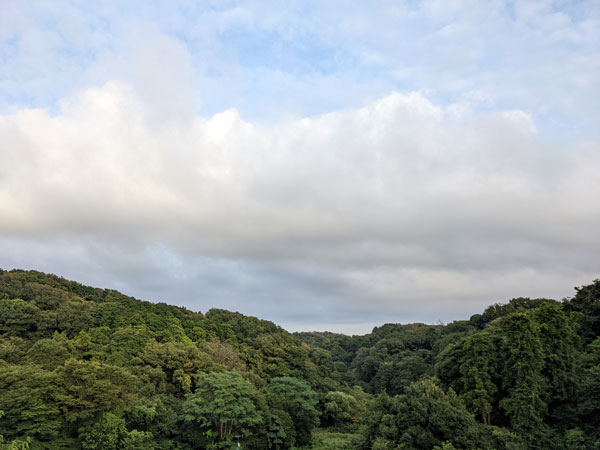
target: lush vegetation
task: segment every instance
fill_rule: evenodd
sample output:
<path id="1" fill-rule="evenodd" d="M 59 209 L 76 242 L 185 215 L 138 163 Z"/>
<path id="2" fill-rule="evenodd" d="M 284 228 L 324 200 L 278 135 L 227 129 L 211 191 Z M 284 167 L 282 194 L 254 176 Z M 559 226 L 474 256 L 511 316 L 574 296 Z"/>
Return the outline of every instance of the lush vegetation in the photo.
<path id="1" fill-rule="evenodd" d="M 319 332 L 290 334 L 273 323 L 214 308 L 204 315 L 177 307 L 140 301 L 111 290 L 96 289 L 35 271 L 0 271 L 0 449 L 80 449 L 84 450 L 233 448 L 270 449 L 478 449 L 600 449 L 600 280 L 576 290 L 574 297 L 563 301 L 520 298 L 490 307 L 467 320 L 445 325 L 384 325 L 361 337 Z"/>

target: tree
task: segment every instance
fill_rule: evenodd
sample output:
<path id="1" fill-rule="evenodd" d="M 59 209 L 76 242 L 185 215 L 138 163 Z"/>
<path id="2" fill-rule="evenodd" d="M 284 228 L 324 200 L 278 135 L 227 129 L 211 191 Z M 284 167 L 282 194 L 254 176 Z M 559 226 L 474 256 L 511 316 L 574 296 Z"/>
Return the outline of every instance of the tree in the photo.
<path id="1" fill-rule="evenodd" d="M 164 395 L 141 398 L 140 402 L 132 406 L 126 412 L 127 424 L 129 428 L 148 431 L 152 432 L 153 436 L 157 439 L 169 437 L 176 435 L 179 430 L 178 423 L 178 411 L 182 402 L 178 399 L 172 396 Z"/>
<path id="2" fill-rule="evenodd" d="M 446 394 L 431 378 L 425 378 L 412 384 L 403 395 L 399 395 L 391 399 L 386 396 L 380 396 L 370 409 L 360 447 L 365 449 L 376 448 L 399 448 L 428 450 L 447 441 L 460 448 L 476 448 L 478 443 L 478 425 L 451 388 Z"/>
<path id="3" fill-rule="evenodd" d="M 204 353 L 195 344 L 174 341 L 172 342 L 160 343 L 153 339 L 150 339 L 138 357 L 144 364 L 161 369 L 167 377 L 167 380 L 174 384 L 179 392 L 187 393 L 191 392 L 197 372 L 201 370 L 205 370 L 213 366 L 208 354 Z"/>
<path id="4" fill-rule="evenodd" d="M 549 414 L 553 414 L 560 405 L 574 396 L 575 390 L 575 361 L 579 339 L 572 318 L 565 313 L 561 304 L 553 303 L 543 304 L 527 313 L 535 322 L 537 326 L 543 359 L 542 369 L 541 373 L 544 379 L 543 401 L 548 405 Z"/>
<path id="5" fill-rule="evenodd" d="M 317 395 L 306 382 L 293 377 L 280 377 L 272 379 L 268 386 L 269 402 L 271 407 L 285 411 L 291 418 L 294 425 L 295 441 L 295 445 L 299 446 L 308 445 L 311 441 L 313 428 L 317 426 L 319 414 L 316 408 L 318 402 Z"/>
<path id="6" fill-rule="evenodd" d="M 29 436 L 23 439 L 17 439 L 13 440 L 9 443 L 4 444 L 4 437 L 0 434 L 0 450 L 29 450 L 32 440 Z M 4 411 L 0 410 L 0 420 L 4 415 Z"/>
<path id="7" fill-rule="evenodd" d="M 211 357 L 213 362 L 224 367 L 228 370 L 233 370 L 244 371 L 246 368 L 234 347 L 229 342 L 223 342 L 215 341 L 210 343 Z"/>
<path id="8" fill-rule="evenodd" d="M 468 413 L 463 404 L 453 390 L 449 390 L 446 394 L 431 378 L 426 378 L 412 384 L 405 395 L 396 397 L 393 410 L 395 414 L 394 424 L 398 426 L 396 442 L 405 444 L 409 448 L 430 448 L 445 441 L 449 441 L 458 446 L 469 448 L 476 446 L 476 426 L 473 417 Z"/>
<path id="9" fill-rule="evenodd" d="M 153 450 L 154 448 L 152 433 L 146 432 L 142 432 L 135 430 L 127 431 L 124 418 L 110 412 L 102 415 L 101 419 L 90 428 L 82 433 L 82 450 Z"/>
<path id="10" fill-rule="evenodd" d="M 198 374 L 200 381 L 194 393 L 187 395 L 182 407 L 184 421 L 199 427 L 207 439 L 207 448 L 223 448 L 231 443 L 234 436 L 248 437 L 252 432 L 253 428 L 261 423 L 262 419 L 255 405 L 254 398 L 257 394 L 257 390 L 236 371 L 220 373 L 214 372 L 206 374 Z"/>
<path id="11" fill-rule="evenodd" d="M 463 355 L 460 362 L 459 370 L 461 375 L 460 380 L 463 384 L 461 397 L 469 408 L 480 415 L 483 423 L 487 425 L 491 423 L 490 415 L 493 409 L 494 395 L 497 391 L 497 387 L 493 381 L 493 376 L 497 371 L 497 364 L 495 360 L 496 346 L 490 334 L 485 332 L 481 332 L 465 339 L 462 345 Z"/>
<path id="12" fill-rule="evenodd" d="M 145 432 L 133 430 L 126 433 L 123 438 L 121 450 L 153 450 L 155 449 L 153 435 L 151 432 Z"/>
<path id="13" fill-rule="evenodd" d="M 543 420 L 547 410 L 547 406 L 543 399 L 543 381 L 541 373 L 543 365 L 543 356 L 541 352 L 541 344 L 535 322 L 523 313 L 516 313 L 507 317 L 502 324 L 501 328 L 502 336 L 502 355 L 504 363 L 502 378 L 502 384 L 508 395 L 500 402 L 500 406 L 505 410 L 512 428 L 527 438 L 529 446 L 533 449 L 543 445 L 540 439 L 544 432 L 545 428 Z"/>
<path id="14" fill-rule="evenodd" d="M 266 429 L 267 445 L 269 450 L 285 450 L 291 448 L 295 440 L 295 436 L 294 425 L 292 420 L 288 413 L 280 409 L 271 409 L 265 413 L 266 419 Z"/>
<path id="15" fill-rule="evenodd" d="M 586 351 L 583 357 L 583 374 L 580 385 L 578 387 L 579 392 L 576 413 L 579 418 L 579 422 L 587 432 L 597 439 L 600 439 L 600 336 L 587 346 Z"/>
<path id="16" fill-rule="evenodd" d="M 332 425 L 335 427 L 347 423 L 357 423 L 361 414 L 363 409 L 362 406 L 357 399 L 353 396 L 344 392 L 338 391 L 331 391 L 326 394 L 324 401 L 322 422 L 326 425 Z"/>
<path id="17" fill-rule="evenodd" d="M 105 413 L 98 422 L 93 425 L 89 431 L 83 433 L 82 446 L 83 450 L 120 450 L 121 444 L 124 436 L 127 432 L 124 419 L 112 413 Z"/>
<path id="18" fill-rule="evenodd" d="M 4 410 L 6 414 L 0 422 L 0 433 L 12 438 L 25 435 L 42 439 L 48 439 L 58 435 L 61 429 L 61 419 L 59 410 L 54 401 L 54 397 L 58 389 L 58 384 L 54 373 L 46 371 L 35 365 L 0 365 L 0 410 Z"/>
<path id="19" fill-rule="evenodd" d="M 393 447 L 392 442 L 385 440 L 381 437 L 381 430 L 380 426 L 384 420 L 384 416 L 388 415 L 392 408 L 393 402 L 392 398 L 386 392 L 382 392 L 369 402 L 365 415 L 362 418 L 362 428 L 358 443 L 358 448 L 362 450 L 370 450 L 374 448 L 379 448 L 386 449 L 388 442 L 390 447 Z"/>
<path id="20" fill-rule="evenodd" d="M 136 400 L 137 380 L 130 372 L 121 367 L 103 364 L 93 361 L 82 361 L 71 359 L 55 371 L 61 389 L 57 389 L 54 395 L 56 404 L 60 410 L 65 421 L 72 429 L 76 429 L 94 419 L 99 413 L 122 410 L 124 406 Z"/>
<path id="21" fill-rule="evenodd" d="M 576 288 L 576 295 L 565 303 L 565 307 L 571 311 L 576 311 L 583 314 L 581 320 L 582 323 L 581 332 L 583 338 L 584 344 L 588 344 L 600 335 L 600 279 L 596 279 L 591 285 L 584 286 L 580 288 Z"/>
<path id="22" fill-rule="evenodd" d="M 61 365 L 70 357 L 68 346 L 68 341 L 66 335 L 61 333 L 55 332 L 52 339 L 41 339 L 35 342 L 28 351 L 26 357 L 32 362 L 40 365 L 47 370 L 52 370 Z"/>
<path id="23" fill-rule="evenodd" d="M 38 330 L 39 322 L 41 313 L 37 307 L 28 303 L 21 299 L 16 298 L 14 299 L 0 299 L 0 336 L 4 335 L 15 336 L 25 336 L 29 333 L 34 332 Z"/>

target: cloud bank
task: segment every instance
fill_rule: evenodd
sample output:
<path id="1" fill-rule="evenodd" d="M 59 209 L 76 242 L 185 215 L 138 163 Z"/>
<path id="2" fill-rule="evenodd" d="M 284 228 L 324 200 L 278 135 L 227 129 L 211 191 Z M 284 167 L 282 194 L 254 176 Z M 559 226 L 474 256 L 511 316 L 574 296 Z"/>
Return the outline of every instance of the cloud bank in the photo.
<path id="1" fill-rule="evenodd" d="M 192 3 L 182 0 L 77 2 L 66 0 L 54 3 L 0 1 L 0 267 L 37 268 L 97 286 L 116 288 L 141 298 L 180 304 L 196 310 L 220 307 L 268 318 L 291 329 L 320 328 L 360 333 L 381 322 L 442 321 L 468 317 L 493 302 L 523 296 L 560 298 L 599 276 L 600 224 L 600 113 L 600 4 L 596 0 L 458 1 L 291 1 L 284 4 L 240 0 Z"/>
<path id="2" fill-rule="evenodd" d="M 566 147 L 539 134 L 531 116 L 519 109 L 478 113 L 468 101 L 437 105 L 422 93 L 392 92 L 363 106 L 274 124 L 244 120 L 234 108 L 205 118 L 186 111 L 160 116 L 160 102 L 143 94 L 133 84 L 115 80 L 98 87 L 85 89 L 62 99 L 57 113 L 28 108 L 0 117 L 0 262 L 3 267 L 36 267 L 100 286 L 109 286 L 146 299 L 182 304 L 198 311 L 218 306 L 270 319 L 292 329 L 325 327 L 361 333 L 374 323 L 449 320 L 467 317 L 491 303 L 517 296 L 571 296 L 572 286 L 586 283 L 598 276 L 597 256 L 600 250 L 600 177 L 600 143 L 591 140 Z"/>

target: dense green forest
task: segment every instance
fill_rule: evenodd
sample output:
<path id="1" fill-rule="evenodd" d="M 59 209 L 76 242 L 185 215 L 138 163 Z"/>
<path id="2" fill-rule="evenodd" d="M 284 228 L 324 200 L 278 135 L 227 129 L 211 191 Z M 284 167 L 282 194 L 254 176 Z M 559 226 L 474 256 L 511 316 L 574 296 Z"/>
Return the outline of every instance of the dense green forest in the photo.
<path id="1" fill-rule="evenodd" d="M 379 450 L 408 449 L 472 450 L 565 449 L 600 449 L 600 280 L 575 290 L 573 297 L 562 301 L 520 298 L 492 306 L 471 318 L 446 325 L 386 324 L 361 337 L 322 332 L 290 333 L 267 321 L 215 308 L 203 314 L 178 307 L 141 301 L 112 290 L 88 287 L 72 281 L 34 271 L 0 271 L 0 449 L 81 449 L 85 450 L 220 449 L 240 448 L 267 450 L 299 448 Z"/>

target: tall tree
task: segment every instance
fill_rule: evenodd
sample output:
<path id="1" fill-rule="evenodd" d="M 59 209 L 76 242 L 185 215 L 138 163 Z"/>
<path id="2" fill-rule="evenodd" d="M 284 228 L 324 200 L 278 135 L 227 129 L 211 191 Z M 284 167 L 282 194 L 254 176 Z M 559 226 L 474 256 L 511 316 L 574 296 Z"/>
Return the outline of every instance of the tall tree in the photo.
<path id="1" fill-rule="evenodd" d="M 463 353 L 459 369 L 461 375 L 462 391 L 461 397 L 472 411 L 480 415 L 483 423 L 488 425 L 492 422 L 490 417 L 493 407 L 494 399 L 497 389 L 493 379 L 498 367 L 496 356 L 496 345 L 491 334 L 482 331 L 465 339 L 462 345 Z"/>
<path id="2" fill-rule="evenodd" d="M 544 445 L 540 438 L 544 433 L 545 427 L 543 420 L 547 411 L 547 406 L 543 399 L 543 380 L 541 372 L 543 367 L 543 356 L 541 352 L 541 344 L 535 322 L 523 313 L 515 313 L 505 318 L 501 326 L 502 340 L 502 356 L 504 363 L 502 376 L 503 386 L 508 395 L 499 403 L 509 418 L 512 429 L 527 437 L 529 446 L 533 449 L 539 448 Z"/>
<path id="3" fill-rule="evenodd" d="M 579 339 L 573 319 L 565 313 L 561 304 L 557 303 L 545 303 L 532 310 L 528 311 L 528 315 L 534 320 L 539 331 L 539 337 L 543 359 L 542 374 L 544 382 L 543 400 L 547 403 L 549 409 L 548 413 L 552 417 L 556 409 L 560 408 L 561 404 L 573 397 L 575 393 L 575 376 L 576 372 L 575 362 L 578 355 Z"/>

